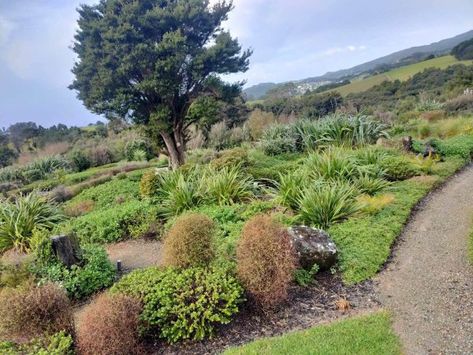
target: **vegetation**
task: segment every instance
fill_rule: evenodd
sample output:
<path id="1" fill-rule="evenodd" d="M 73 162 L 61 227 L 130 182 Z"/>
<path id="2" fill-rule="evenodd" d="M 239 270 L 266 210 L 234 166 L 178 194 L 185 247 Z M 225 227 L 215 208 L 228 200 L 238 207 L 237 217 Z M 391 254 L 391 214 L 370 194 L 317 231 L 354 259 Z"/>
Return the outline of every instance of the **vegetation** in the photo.
<path id="1" fill-rule="evenodd" d="M 9 355 L 25 354 L 44 355 L 74 355 L 74 344 L 72 336 L 62 331 L 52 335 L 39 337 L 25 344 L 18 344 L 11 342 L 0 342 L 0 350 L 2 354 Z"/>
<path id="2" fill-rule="evenodd" d="M 473 60 L 473 38 L 470 39 L 459 44 L 452 49 L 451 53 L 456 59 L 461 60 Z"/>
<path id="3" fill-rule="evenodd" d="M 61 331 L 71 332 L 72 328 L 72 310 L 69 299 L 63 290 L 54 284 L 47 284 L 43 286 L 37 287 L 33 285 L 23 288 L 9 289 L 3 290 L 0 294 L 0 312 L 2 316 L 0 319 L 0 332 L 2 339 L 8 340 L 13 342 L 18 341 L 31 340 L 44 334 L 50 334 Z"/>
<path id="4" fill-rule="evenodd" d="M 77 328 L 77 338 L 78 348 L 81 354 L 95 354 L 99 355 L 120 354 L 138 354 L 142 353 L 140 342 L 139 328 L 141 323 L 140 318 L 142 307 L 139 300 L 126 296 L 118 294 L 110 294 L 106 293 L 98 296 L 82 313 Z"/>
<path id="5" fill-rule="evenodd" d="M 69 269 L 53 256 L 51 249 L 50 251 L 50 242 L 46 239 L 42 246 L 38 248 L 38 253 L 36 262 L 33 268 L 34 272 L 41 282 L 55 282 L 61 284 L 64 289 L 71 298 L 82 299 L 87 297 L 107 287 L 111 286 L 115 279 L 115 269 L 111 264 L 104 249 L 95 245 L 84 245 L 82 248 L 82 256 L 83 260 L 81 265 L 74 265 Z"/>
<path id="6" fill-rule="evenodd" d="M 266 353 L 277 354 L 329 354 L 389 354 L 396 355 L 401 354 L 400 342 L 392 330 L 390 317 L 387 313 L 379 312 L 371 315 L 359 316 L 325 325 L 317 326 L 308 330 L 291 333 L 278 337 L 258 340 L 247 345 L 227 350 L 225 355 L 242 354 L 246 355 Z"/>
<path id="7" fill-rule="evenodd" d="M 283 226 L 273 221 L 270 216 L 259 215 L 252 218 L 244 226 L 237 250 L 237 270 L 238 276 L 246 290 L 254 301 L 260 306 L 266 309 L 271 308 L 280 304 L 287 298 L 287 293 L 289 285 L 292 280 L 296 265 L 295 252 L 293 249 L 288 232 L 283 229 Z"/>
<path id="8" fill-rule="evenodd" d="M 209 269 L 199 268 L 191 268 L 183 270 L 168 268 L 164 269 L 154 268 L 136 271 L 126 276 L 112 288 L 112 292 L 123 293 L 140 299 L 144 305 L 141 317 L 149 332 L 156 332 L 161 337 L 171 342 L 187 339 L 200 340 L 213 334 L 216 325 L 229 323 L 233 314 L 238 313 L 238 305 L 243 301 L 242 296 L 243 290 L 234 277 L 229 274 L 227 270 L 215 266 Z"/>
<path id="9" fill-rule="evenodd" d="M 214 234 L 215 226 L 213 221 L 206 216 L 194 213 L 188 213 L 177 218 L 173 226 L 169 231 L 164 241 L 163 255 L 165 265 L 183 268 L 197 266 L 206 266 L 212 261 L 215 255 L 214 246 Z"/>
<path id="10" fill-rule="evenodd" d="M 145 125 L 147 134 L 153 140 L 159 139 L 164 143 L 174 169 L 184 163 L 187 129 L 191 123 L 201 123 L 192 116 L 188 116 L 190 105 L 201 95 L 214 95 L 215 99 L 231 101 L 240 93 L 239 85 L 228 85 L 217 79 L 218 74 L 234 73 L 247 70 L 251 51 L 241 53 L 241 48 L 236 39 L 231 38 L 229 32 L 223 31 L 220 25 L 226 19 L 232 7 L 231 3 L 219 2 L 210 8 L 207 1 L 194 1 L 184 5 L 178 2 L 170 2 L 163 6 L 158 2 L 125 4 L 121 11 L 115 11 L 115 1 L 111 0 L 92 6 L 83 5 L 79 10 L 80 18 L 78 22 L 80 30 L 76 33 L 74 50 L 78 57 L 74 70 L 75 79 L 70 88 L 78 91 L 78 96 L 90 110 L 96 113 L 122 117 L 129 115 L 136 123 Z M 119 27 L 126 22 L 133 30 L 122 32 Z M 170 21 L 159 21 L 165 17 Z"/>
<path id="11" fill-rule="evenodd" d="M 20 196 L 13 201 L 3 201 L 0 206 L 0 251 L 12 248 L 15 248 L 22 252 L 29 251 L 31 246 L 31 240 L 34 230 L 39 229 L 50 230 L 54 228 L 56 224 L 63 220 L 63 216 L 58 208 L 47 199 L 36 193 L 32 193 L 25 196 Z"/>

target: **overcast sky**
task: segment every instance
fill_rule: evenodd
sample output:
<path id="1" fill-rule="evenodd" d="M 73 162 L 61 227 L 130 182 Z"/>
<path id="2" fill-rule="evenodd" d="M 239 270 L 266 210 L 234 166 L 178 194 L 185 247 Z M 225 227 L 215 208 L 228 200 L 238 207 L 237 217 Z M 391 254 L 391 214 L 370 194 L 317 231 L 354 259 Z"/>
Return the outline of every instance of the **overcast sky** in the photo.
<path id="1" fill-rule="evenodd" d="M 249 71 L 241 75 L 231 76 L 232 80 L 246 79 L 249 85 L 265 82 L 279 82 L 319 75 L 326 72 L 350 67 L 410 46 L 427 44 L 473 29 L 473 0 L 290 0 L 234 0 L 235 8 L 225 26 L 230 29 L 233 35 L 238 37 L 244 48 L 250 47 L 254 50 Z M 46 126 L 58 123 L 81 125 L 96 121 L 100 118 L 88 112 L 67 87 L 73 79 L 70 71 L 75 60 L 70 48 L 76 28 L 77 13 L 76 8 L 81 3 L 95 4 L 96 0 L 0 0 L 0 128 L 15 122 L 31 120 Z"/>

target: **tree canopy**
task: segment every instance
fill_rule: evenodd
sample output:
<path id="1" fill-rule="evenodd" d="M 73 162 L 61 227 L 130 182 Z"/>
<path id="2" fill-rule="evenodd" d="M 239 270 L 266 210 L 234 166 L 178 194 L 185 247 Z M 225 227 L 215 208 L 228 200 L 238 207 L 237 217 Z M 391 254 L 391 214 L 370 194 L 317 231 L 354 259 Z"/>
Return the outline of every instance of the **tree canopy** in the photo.
<path id="1" fill-rule="evenodd" d="M 155 141 L 164 142 L 173 166 L 177 167 L 184 162 L 187 127 L 201 118 L 196 115 L 187 115 L 192 103 L 202 96 L 211 96 L 219 100 L 232 100 L 240 94 L 242 83 L 226 84 L 217 75 L 247 71 L 249 64 L 250 50 L 243 51 L 237 40 L 221 27 L 232 8 L 232 2 L 221 1 L 211 6 L 208 0 L 102 0 L 96 6 L 82 5 L 79 9 L 79 27 L 73 48 L 78 58 L 73 70 L 76 78 L 70 88 L 77 91 L 78 97 L 88 109 L 95 113 L 104 115 L 108 118 L 125 117 L 135 123 L 143 125 L 149 137 Z"/>
<path id="2" fill-rule="evenodd" d="M 473 38 L 470 38 L 472 39 L 460 43 L 452 49 L 452 55 L 453 55 L 459 60 L 473 60 Z"/>

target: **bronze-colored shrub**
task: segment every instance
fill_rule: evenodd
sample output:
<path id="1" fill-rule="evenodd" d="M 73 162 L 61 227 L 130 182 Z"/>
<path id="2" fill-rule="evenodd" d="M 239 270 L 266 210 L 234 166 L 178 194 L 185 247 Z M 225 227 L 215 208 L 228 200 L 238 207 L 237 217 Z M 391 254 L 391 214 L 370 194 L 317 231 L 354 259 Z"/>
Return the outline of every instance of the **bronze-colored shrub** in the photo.
<path id="1" fill-rule="evenodd" d="M 62 331 L 71 332 L 73 328 L 72 308 L 69 300 L 64 290 L 54 284 L 48 284 L 38 287 L 31 285 L 14 289 L 10 288 L 4 289 L 0 294 L 0 338 L 11 341 L 18 342 L 26 342 L 31 340 L 44 334 L 51 334 Z"/>
<path id="2" fill-rule="evenodd" d="M 193 266 L 205 266 L 211 262 L 215 254 L 213 240 L 215 228 L 214 222 L 208 217 L 204 215 L 196 213 L 188 213 L 179 217 L 173 226 L 169 231 L 164 241 L 163 261 L 165 265 L 185 268 Z"/>
<path id="3" fill-rule="evenodd" d="M 245 224 L 237 249 L 237 272 L 241 282 L 250 296 L 256 303 L 264 309 L 269 309 L 283 302 L 287 297 L 287 291 L 296 267 L 296 263 L 295 252 L 291 243 L 289 234 L 280 224 L 272 220 L 271 216 L 263 215 L 259 215 L 254 217 Z"/>
<path id="4" fill-rule="evenodd" d="M 105 293 L 97 297 L 83 312 L 79 317 L 77 326 L 76 335 L 78 349 L 80 354 L 89 355 L 107 355 L 138 354 L 143 353 L 139 336 L 140 316 L 142 309 L 140 301 L 131 297 L 119 294 L 111 294 Z"/>
<path id="5" fill-rule="evenodd" d="M 64 212 L 67 216 L 72 217 L 77 217 L 81 216 L 90 212 L 94 209 L 96 203 L 92 200 L 85 200 L 74 204 L 69 205 L 64 208 Z"/>

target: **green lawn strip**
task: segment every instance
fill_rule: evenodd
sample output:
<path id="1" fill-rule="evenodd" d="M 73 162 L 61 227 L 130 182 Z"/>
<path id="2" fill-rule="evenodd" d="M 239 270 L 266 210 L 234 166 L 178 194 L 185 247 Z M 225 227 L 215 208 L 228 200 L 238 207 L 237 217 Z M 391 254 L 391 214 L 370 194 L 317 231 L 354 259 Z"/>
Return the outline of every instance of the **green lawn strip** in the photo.
<path id="1" fill-rule="evenodd" d="M 277 337 L 258 340 L 243 346 L 229 349 L 224 354 L 228 355 L 241 354 L 272 354 L 312 355 L 319 354 L 323 355 L 336 354 L 371 354 L 376 355 L 401 354 L 401 348 L 399 340 L 392 330 L 390 316 L 385 310 L 373 314 L 354 317 L 339 321 L 330 324 L 317 326 L 307 330 L 291 333 Z"/>

